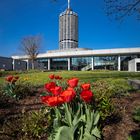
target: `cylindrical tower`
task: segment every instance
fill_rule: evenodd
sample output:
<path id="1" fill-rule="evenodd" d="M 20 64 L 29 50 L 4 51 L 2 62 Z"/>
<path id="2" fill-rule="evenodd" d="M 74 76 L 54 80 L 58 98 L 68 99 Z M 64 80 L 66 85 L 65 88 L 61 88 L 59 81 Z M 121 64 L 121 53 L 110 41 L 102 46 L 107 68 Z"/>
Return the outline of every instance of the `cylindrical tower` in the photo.
<path id="1" fill-rule="evenodd" d="M 70 8 L 68 4 L 68 7 L 64 12 L 60 14 L 59 19 L 59 49 L 63 50 L 65 49 L 78 48 L 78 17 L 77 13 L 73 12 Z"/>

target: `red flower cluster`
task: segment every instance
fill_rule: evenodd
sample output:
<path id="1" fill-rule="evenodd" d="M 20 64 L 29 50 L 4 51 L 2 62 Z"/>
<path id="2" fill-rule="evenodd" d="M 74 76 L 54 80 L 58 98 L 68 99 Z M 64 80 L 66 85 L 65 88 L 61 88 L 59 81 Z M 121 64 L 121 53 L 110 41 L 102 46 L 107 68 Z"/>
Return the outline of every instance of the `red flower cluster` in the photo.
<path id="1" fill-rule="evenodd" d="M 63 90 L 62 87 L 58 86 L 57 86 L 55 82 L 46 83 L 44 87 L 47 92 L 51 93 L 51 95 L 43 96 L 41 98 L 42 102 L 48 105 L 49 106 L 56 106 L 61 105 L 61 104 L 70 102 L 76 97 L 76 93 L 74 89 L 78 84 L 79 79 L 77 78 L 73 78 L 67 81 L 67 82 L 69 86 L 66 90 Z M 92 99 L 93 95 L 91 91 L 90 90 L 90 84 L 83 84 L 82 86 L 81 84 L 82 90 L 82 91 L 80 95 L 81 99 L 85 101 L 86 102 L 90 102 Z M 49 78 L 52 79 L 56 76 L 53 75 L 49 75 Z"/>
<path id="2" fill-rule="evenodd" d="M 10 75 L 5 78 L 5 79 L 7 82 L 14 83 L 19 79 L 19 76 L 16 76 Z"/>
<path id="3" fill-rule="evenodd" d="M 62 78 L 62 77 L 58 75 L 50 74 L 49 77 L 51 79 L 61 80 Z"/>
<path id="4" fill-rule="evenodd" d="M 81 98 L 86 102 L 90 102 L 92 100 L 93 96 L 93 94 L 91 90 L 90 89 L 90 84 L 86 83 L 88 84 L 83 84 L 81 85 L 82 89 L 82 91 L 80 95 Z"/>

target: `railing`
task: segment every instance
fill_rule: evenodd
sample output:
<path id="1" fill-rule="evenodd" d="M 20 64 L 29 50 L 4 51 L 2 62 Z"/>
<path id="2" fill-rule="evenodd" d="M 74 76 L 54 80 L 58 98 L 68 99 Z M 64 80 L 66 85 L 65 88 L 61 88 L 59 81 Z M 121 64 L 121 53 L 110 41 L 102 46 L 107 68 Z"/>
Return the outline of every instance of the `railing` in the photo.
<path id="1" fill-rule="evenodd" d="M 88 64 L 88 65 L 82 68 L 81 71 L 86 71 L 91 69 L 92 68 L 92 64 Z"/>

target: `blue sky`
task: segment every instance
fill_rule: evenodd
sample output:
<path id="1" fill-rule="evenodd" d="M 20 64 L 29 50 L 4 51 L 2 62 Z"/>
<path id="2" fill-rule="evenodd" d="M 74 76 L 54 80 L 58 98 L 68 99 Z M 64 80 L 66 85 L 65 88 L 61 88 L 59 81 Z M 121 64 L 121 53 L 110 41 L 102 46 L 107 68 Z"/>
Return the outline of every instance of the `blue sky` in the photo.
<path id="1" fill-rule="evenodd" d="M 43 38 L 42 43 L 42 47 L 41 52 L 46 52 L 47 50 L 58 49 L 58 24 L 59 14 L 66 9 L 67 5 L 67 0 L 60 0 L 56 3 L 51 3 L 51 0 L 0 0 L 0 56 L 9 56 L 21 53 L 19 47 L 20 49 L 20 42 L 22 38 L 26 36 L 40 34 Z M 83 48 L 102 49 L 130 47 L 140 47 L 140 21 L 136 21 L 136 17 L 129 17 L 124 19 L 123 23 L 113 20 L 106 16 L 105 9 L 105 5 L 103 0 L 71 0 L 71 6 L 73 10 L 78 13 L 79 19 L 79 47 Z"/>

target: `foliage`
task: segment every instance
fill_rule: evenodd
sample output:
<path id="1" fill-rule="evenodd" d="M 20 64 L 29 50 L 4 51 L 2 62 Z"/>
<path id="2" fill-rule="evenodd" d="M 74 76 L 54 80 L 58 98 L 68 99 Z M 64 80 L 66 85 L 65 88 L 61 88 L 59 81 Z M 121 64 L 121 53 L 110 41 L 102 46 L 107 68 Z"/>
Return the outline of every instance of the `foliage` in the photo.
<path id="1" fill-rule="evenodd" d="M 136 107 L 133 113 L 133 119 L 138 122 L 140 122 L 140 106 L 139 106 L 137 107 Z"/>
<path id="2" fill-rule="evenodd" d="M 87 84 L 82 84 L 80 88 L 78 85 L 79 78 L 74 78 L 67 80 L 67 87 L 63 88 L 63 87 L 57 85 L 58 81 L 62 79 L 63 78 L 54 79 L 55 76 L 51 74 L 49 77 L 52 81 L 50 82 L 45 84 L 45 90 L 47 91 L 44 91 L 41 97 L 42 102 L 52 109 L 54 110 L 53 117 L 54 115 L 53 128 L 52 132 L 49 138 L 49 140 L 61 140 L 65 139 L 74 140 L 91 140 L 95 139 L 96 140 L 101 138 L 101 136 L 100 132 L 98 128 L 98 123 L 100 116 L 97 110 L 94 109 L 93 94 L 90 90 L 90 84 L 86 83 Z"/>
<path id="3" fill-rule="evenodd" d="M 28 140 L 32 139 L 39 140 L 48 136 L 50 129 L 51 123 L 52 120 L 50 115 L 51 115 L 49 111 L 42 109 L 38 111 L 25 112 L 24 114 L 18 114 L 16 117 L 12 116 L 7 119 L 8 118 L 4 118 L 4 120 L 3 124 L 0 129 L 0 139 L 6 139 L 6 134 L 8 137 L 7 139 L 11 138 L 18 140 Z"/>
<path id="4" fill-rule="evenodd" d="M 127 80 L 123 79 L 107 79 L 105 80 L 99 80 L 94 83 L 93 83 L 95 95 L 99 100 L 103 98 L 104 97 L 109 97 L 107 98 L 114 97 L 119 97 L 128 95 L 128 91 L 132 90 L 132 87 L 128 84 Z"/>
<path id="5" fill-rule="evenodd" d="M 112 80 L 107 80 L 107 81 L 110 86 L 110 91 L 112 92 L 112 96 L 115 97 L 127 96 L 128 95 L 128 91 L 133 90 L 133 87 L 129 85 L 127 80 L 123 79 L 112 79 L 114 80 L 110 79 Z"/>
<path id="6" fill-rule="evenodd" d="M 93 82 L 93 86 L 92 90 L 95 95 L 96 98 L 95 99 L 97 106 L 98 110 L 99 109 L 102 121 L 103 120 L 105 120 L 105 119 L 113 114 L 115 110 L 114 105 L 111 100 L 112 97 L 119 97 L 128 95 L 128 91 L 131 90 L 132 87 L 129 86 L 127 82 L 127 80 L 123 79 L 110 79 L 106 80 L 99 80 L 94 83 Z"/>
<path id="7" fill-rule="evenodd" d="M 49 126 L 51 123 L 51 117 L 48 111 L 43 109 L 42 109 L 38 111 L 34 111 L 27 113 L 24 114 L 22 120 L 22 130 L 21 130 L 23 134 L 24 138 L 28 139 L 35 138 L 33 139 L 37 138 L 40 139 L 45 136 L 44 135 L 46 132 L 47 134 L 49 130 Z"/>

